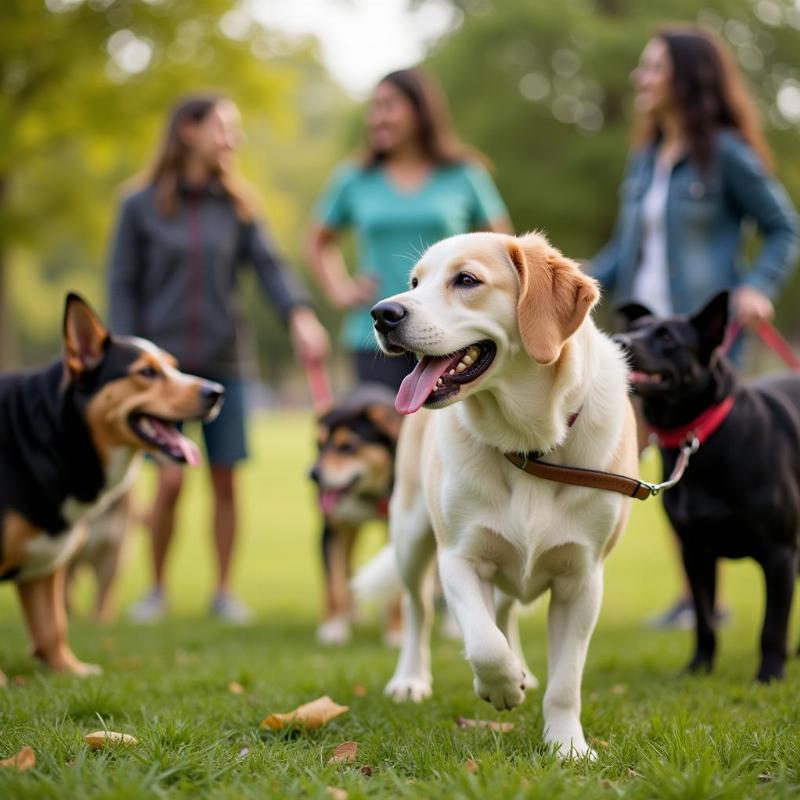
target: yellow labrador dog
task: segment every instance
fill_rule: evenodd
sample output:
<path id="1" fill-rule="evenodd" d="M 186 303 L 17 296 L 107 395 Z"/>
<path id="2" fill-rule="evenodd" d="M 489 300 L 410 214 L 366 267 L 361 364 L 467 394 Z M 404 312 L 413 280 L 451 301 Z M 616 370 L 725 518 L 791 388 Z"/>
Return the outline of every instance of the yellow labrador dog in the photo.
<path id="1" fill-rule="evenodd" d="M 413 415 L 402 428 L 397 459 L 397 484 L 390 505 L 391 551 L 377 557 L 371 570 L 391 568 L 393 555 L 405 588 L 406 631 L 397 668 L 385 691 L 397 700 L 420 700 L 430 695 L 431 564 L 435 553 L 447 602 L 462 631 L 477 695 L 500 709 L 511 709 L 523 702 L 525 690 L 537 684 L 524 663 L 514 612 L 514 598 L 526 604 L 550 589 L 548 683 L 544 698 L 544 737 L 566 757 L 592 755 L 581 726 L 581 681 L 589 642 L 601 605 L 604 560 L 625 526 L 631 501 L 621 494 L 552 482 L 529 475 L 506 459 L 506 453 L 537 453 L 550 463 L 637 475 L 637 452 L 634 416 L 627 395 L 626 362 L 615 344 L 596 327 L 589 313 L 600 296 L 595 282 L 537 233 L 517 238 L 503 234 L 475 233 L 449 238 L 431 247 L 411 272 L 411 290 L 378 303 L 372 310 L 380 346 L 389 354 L 414 352 L 420 361 L 396 394 L 396 409 Z"/>

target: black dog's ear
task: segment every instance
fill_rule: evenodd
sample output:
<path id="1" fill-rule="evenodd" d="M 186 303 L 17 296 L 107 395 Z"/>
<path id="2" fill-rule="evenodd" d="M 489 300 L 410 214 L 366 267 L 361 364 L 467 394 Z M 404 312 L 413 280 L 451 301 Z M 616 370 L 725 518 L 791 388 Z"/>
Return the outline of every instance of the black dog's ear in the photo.
<path id="1" fill-rule="evenodd" d="M 615 309 L 615 313 L 620 316 L 625 324 L 626 330 L 638 319 L 647 316 L 653 316 L 653 312 L 644 305 L 637 302 L 630 302 L 620 306 Z"/>
<path id="2" fill-rule="evenodd" d="M 704 358 L 709 358 L 715 349 L 724 342 L 728 319 L 729 295 L 728 291 L 723 291 L 713 297 L 703 308 L 690 318 L 690 322 L 700 334 L 701 352 Z"/>
<path id="3" fill-rule="evenodd" d="M 64 361 L 71 378 L 76 379 L 84 372 L 92 369 L 100 364 L 110 343 L 110 336 L 108 331 L 88 304 L 78 294 L 70 293 L 66 297 L 63 327 L 65 352 Z"/>

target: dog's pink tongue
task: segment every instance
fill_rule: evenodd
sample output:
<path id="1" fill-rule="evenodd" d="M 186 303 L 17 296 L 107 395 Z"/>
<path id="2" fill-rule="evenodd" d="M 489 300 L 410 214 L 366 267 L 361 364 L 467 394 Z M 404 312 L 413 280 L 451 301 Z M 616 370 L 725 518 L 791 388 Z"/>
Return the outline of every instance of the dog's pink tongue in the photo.
<path id="1" fill-rule="evenodd" d="M 159 419 L 151 418 L 151 423 L 160 435 L 160 439 L 170 446 L 179 450 L 187 464 L 191 466 L 198 466 L 201 462 L 201 455 L 198 447 L 191 440 L 184 436 L 176 429 L 171 426 L 165 425 Z"/>
<path id="2" fill-rule="evenodd" d="M 413 371 L 403 380 L 395 400 L 395 409 L 401 414 L 407 415 L 413 413 L 423 406 L 426 399 L 435 388 L 437 380 L 446 370 L 453 359 L 453 355 L 438 357 L 425 356 L 417 364 Z"/>

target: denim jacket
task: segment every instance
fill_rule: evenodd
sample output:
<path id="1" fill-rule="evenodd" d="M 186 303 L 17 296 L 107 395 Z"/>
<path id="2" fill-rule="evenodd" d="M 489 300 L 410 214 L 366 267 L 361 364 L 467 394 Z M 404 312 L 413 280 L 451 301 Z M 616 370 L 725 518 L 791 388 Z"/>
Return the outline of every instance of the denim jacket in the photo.
<path id="1" fill-rule="evenodd" d="M 713 159 L 707 171 L 702 173 L 686 156 L 676 163 L 671 174 L 666 207 L 666 239 L 671 299 L 674 313 L 689 313 L 697 309 L 712 295 L 722 290 L 749 284 L 773 298 L 793 270 L 800 243 L 800 228 L 796 211 L 783 187 L 767 173 L 752 148 L 735 132 L 725 129 L 715 136 Z M 652 180 L 657 146 L 652 145 L 633 155 L 620 191 L 620 209 L 612 239 L 590 264 L 589 271 L 618 302 L 630 299 L 641 256 L 642 222 L 642 202 Z M 760 250 L 750 268 L 746 268 L 742 244 L 744 220 L 753 220 L 761 238 Z"/>

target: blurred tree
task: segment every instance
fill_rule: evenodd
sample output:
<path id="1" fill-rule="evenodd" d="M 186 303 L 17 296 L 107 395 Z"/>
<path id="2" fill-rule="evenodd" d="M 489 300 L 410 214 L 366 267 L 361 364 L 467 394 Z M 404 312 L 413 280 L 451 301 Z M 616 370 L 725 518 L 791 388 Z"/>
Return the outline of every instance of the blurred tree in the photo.
<path id="1" fill-rule="evenodd" d="M 281 243 L 294 257 L 299 249 L 287 244 L 299 232 L 306 205 L 319 186 L 310 184 L 315 162 L 322 160 L 321 175 L 331 159 L 322 154 L 327 142 L 335 146 L 337 125 L 348 102 L 320 67 L 310 41 L 291 42 L 255 23 L 236 0 L 6 0 L 0 30 L 0 70 L 4 90 L 0 108 L 0 366 L 13 360 L 29 363 L 55 351 L 59 333 L 57 320 L 64 290 L 76 287 L 103 310 L 105 297 L 105 259 L 122 183 L 143 169 L 154 150 L 169 106 L 182 92 L 211 88 L 229 93 L 241 105 L 250 142 L 243 155 L 245 173 L 265 195 L 267 216 Z M 284 335 L 266 325 L 267 346 L 279 356 L 268 360 L 273 366 L 289 356 Z M 276 154 L 287 140 L 293 144 L 292 158 Z"/>
<path id="2" fill-rule="evenodd" d="M 800 204 L 800 156 L 797 135 L 800 118 L 800 64 L 797 59 L 800 7 L 791 0 L 665 0 L 652 4 L 628 0 L 566 0 L 558 4 L 525 0 L 449 0 L 457 10 L 454 30 L 435 46 L 428 63 L 442 82 L 449 97 L 459 133 L 485 151 L 495 162 L 497 179 L 518 230 L 544 229 L 558 246 L 577 258 L 590 258 L 607 240 L 617 211 L 617 193 L 630 140 L 630 74 L 645 43 L 659 23 L 678 20 L 699 22 L 717 31 L 728 41 L 761 106 L 768 137 L 775 151 L 779 174 L 796 202 Z M 783 321 L 788 325 L 800 323 L 796 314 L 790 319 L 784 310 L 800 302 L 800 279 L 796 279 L 783 298 Z M 442 0 L 411 0 L 416 5 Z"/>

